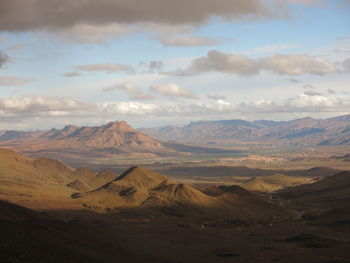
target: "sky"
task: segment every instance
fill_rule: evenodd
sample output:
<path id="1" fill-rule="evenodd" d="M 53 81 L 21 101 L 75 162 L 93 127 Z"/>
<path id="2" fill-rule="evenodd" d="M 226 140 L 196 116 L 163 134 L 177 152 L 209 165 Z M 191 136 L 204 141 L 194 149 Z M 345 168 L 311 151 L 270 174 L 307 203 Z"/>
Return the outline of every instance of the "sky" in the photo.
<path id="1" fill-rule="evenodd" d="M 0 5 L 0 130 L 29 130 L 59 128 L 67 124 L 84 125 L 99 125 L 110 121 L 124 120 L 136 127 L 149 127 L 180 124 L 203 120 L 244 119 L 288 120 L 310 116 L 316 118 L 326 118 L 350 113 L 350 0 L 142 0 L 1 0 Z"/>

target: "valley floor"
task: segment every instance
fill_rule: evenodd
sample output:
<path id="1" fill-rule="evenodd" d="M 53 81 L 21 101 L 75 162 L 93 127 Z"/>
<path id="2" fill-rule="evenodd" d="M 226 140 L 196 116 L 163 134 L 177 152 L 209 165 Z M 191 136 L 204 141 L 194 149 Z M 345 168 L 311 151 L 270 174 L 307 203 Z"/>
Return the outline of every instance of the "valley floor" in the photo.
<path id="1" fill-rule="evenodd" d="M 94 214 L 90 212 L 79 213 L 79 212 L 48 211 L 45 213 L 56 217 L 64 217 L 67 222 L 57 221 L 44 221 L 12 222 L 0 221 L 1 250 L 0 261 L 5 262 L 209 262 L 337 262 L 350 262 L 350 216 L 347 222 L 330 222 L 326 223 L 320 219 L 307 220 L 279 223 L 249 227 L 233 225 L 219 226 L 212 225 L 208 226 L 199 221 L 189 221 L 183 218 L 160 218 Z"/>

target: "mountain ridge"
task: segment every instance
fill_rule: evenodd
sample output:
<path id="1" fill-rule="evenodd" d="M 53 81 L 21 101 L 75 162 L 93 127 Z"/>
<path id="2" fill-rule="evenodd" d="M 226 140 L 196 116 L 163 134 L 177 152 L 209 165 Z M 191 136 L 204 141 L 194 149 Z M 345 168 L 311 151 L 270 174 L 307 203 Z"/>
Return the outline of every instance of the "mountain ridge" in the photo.
<path id="1" fill-rule="evenodd" d="M 287 121 L 275 121 L 259 120 L 250 122 L 242 120 L 229 120 L 192 122 L 186 125 L 178 126 L 179 125 L 171 126 L 171 125 L 153 128 L 140 128 L 139 130 L 157 139 L 164 141 L 175 141 L 183 143 L 202 144 L 221 144 L 225 143 L 240 144 L 283 145 L 301 145 L 310 146 L 333 145 L 350 145 L 350 114 L 324 119 L 316 119 L 309 117 Z"/>

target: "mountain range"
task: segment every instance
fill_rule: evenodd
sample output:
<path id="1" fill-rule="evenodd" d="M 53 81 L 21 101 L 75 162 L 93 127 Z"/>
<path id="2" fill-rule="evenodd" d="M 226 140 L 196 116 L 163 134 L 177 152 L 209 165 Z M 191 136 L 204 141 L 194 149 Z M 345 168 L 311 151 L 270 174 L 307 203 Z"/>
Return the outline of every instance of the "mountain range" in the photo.
<path id="1" fill-rule="evenodd" d="M 133 129 L 130 125 L 123 121 L 116 121 L 100 126 L 90 127 L 86 126 L 82 127 L 78 127 L 73 125 L 68 125 L 61 129 L 52 129 L 48 131 L 25 132 L 7 131 L 0 137 L 1 144 L 8 144 L 14 148 L 22 148 L 23 151 L 37 151 L 51 149 L 51 150 L 66 149 L 80 149 L 84 148 L 87 153 L 92 150 L 102 153 L 118 154 L 132 152 L 137 152 L 150 153 L 154 152 L 159 153 L 167 153 L 173 150 L 164 146 L 161 142 Z"/>
<path id="2" fill-rule="evenodd" d="M 307 146 L 330 145 L 350 145 L 350 114 L 326 119 L 316 119 L 308 117 L 289 121 L 272 121 L 260 120 L 251 122 L 243 120 L 231 120 L 209 121 L 192 122 L 186 125 L 165 126 L 154 128 L 146 128 L 138 129 L 142 132 L 162 141 L 175 141 L 184 143 L 199 144 L 246 144 L 269 145 L 303 145 Z"/>
<path id="3" fill-rule="evenodd" d="M 37 157 L 46 156 L 63 160 L 104 158 L 119 157 L 144 157 L 173 156 L 186 155 L 190 153 L 231 153 L 237 151 L 223 150 L 216 148 L 192 146 L 184 144 L 163 142 L 153 138 L 133 128 L 124 121 L 115 121 L 104 125 L 91 127 L 87 126 L 80 127 L 72 125 L 68 125 L 61 129 L 52 129 L 48 131 L 4 131 L 0 133 L 0 146 L 24 153 L 32 157 Z"/>

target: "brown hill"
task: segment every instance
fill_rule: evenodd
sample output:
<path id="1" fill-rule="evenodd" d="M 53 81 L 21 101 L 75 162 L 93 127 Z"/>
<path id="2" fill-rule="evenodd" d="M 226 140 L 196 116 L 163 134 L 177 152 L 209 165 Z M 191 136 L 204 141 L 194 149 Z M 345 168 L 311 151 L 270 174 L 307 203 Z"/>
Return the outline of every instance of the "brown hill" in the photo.
<path id="1" fill-rule="evenodd" d="M 242 187 L 248 190 L 248 191 L 257 192 L 268 193 L 273 192 L 279 189 L 281 189 L 281 187 L 280 185 L 272 184 L 264 180 L 263 178 L 259 177 L 254 177 L 239 185 Z"/>
<path id="2" fill-rule="evenodd" d="M 54 205 L 65 206 L 72 203 L 71 194 L 77 191 L 83 192 L 91 190 L 101 186 L 113 179 L 117 177 L 117 175 L 107 170 L 102 171 L 97 174 L 93 171 L 85 168 L 79 168 L 75 170 L 59 161 L 45 158 L 31 159 L 10 150 L 0 148 L 0 199 L 8 200 L 13 202 L 27 205 L 30 207 L 34 205 L 43 206 Z"/>
<path id="3" fill-rule="evenodd" d="M 34 160 L 12 151 L 4 149 L 0 149 L 0 199 L 6 200 L 31 206 L 48 206 L 48 204 L 69 206 L 67 205 L 73 202 L 68 198 L 73 191 L 64 185 L 70 182 L 69 174 L 70 168 L 57 161 L 50 160 L 46 159 Z M 63 172 L 57 171 L 59 167 Z"/>
<path id="4" fill-rule="evenodd" d="M 10 150 L 0 148 L 0 199 L 7 200 L 18 204 L 22 204 L 31 207 L 45 208 L 58 206 L 68 208 L 70 205 L 75 206 L 75 204 L 70 197 L 72 193 L 79 191 L 88 191 L 105 184 L 118 176 L 109 171 L 103 171 L 97 174 L 90 170 L 84 168 L 80 168 L 76 170 L 59 161 L 45 158 L 35 159 L 31 159 Z"/>
<path id="5" fill-rule="evenodd" d="M 345 171 L 326 178 L 317 182 L 310 184 L 297 186 L 280 191 L 277 195 L 285 199 L 291 199 L 298 200 L 302 202 L 312 203 L 319 204 L 324 207 L 328 206 L 333 208 L 342 207 L 349 207 L 350 201 L 350 171 Z"/>
<path id="6" fill-rule="evenodd" d="M 97 189 L 86 193 L 72 195 L 86 206 L 85 207 L 101 211 L 121 210 L 128 211 L 131 209 L 140 209 L 165 213 L 169 213 L 173 215 L 185 215 L 189 216 L 200 215 L 206 217 L 245 218 L 266 218 L 273 215 L 280 217 L 291 216 L 287 210 L 262 200 L 255 196 L 252 198 L 250 193 L 243 189 L 237 190 L 237 187 L 225 187 L 216 189 L 214 194 L 208 194 L 185 184 L 179 183 L 165 176 L 142 167 L 132 167 L 116 179 Z"/>
<path id="7" fill-rule="evenodd" d="M 80 192 L 86 192 L 91 190 L 91 187 L 82 181 L 78 179 L 75 180 L 67 184 L 67 186 Z"/>
<path id="8" fill-rule="evenodd" d="M 255 192 L 269 193 L 282 189 L 289 187 L 305 184 L 312 182 L 312 179 L 310 178 L 292 176 L 288 176 L 280 174 L 275 174 L 271 175 L 258 177 L 254 177 L 241 184 L 240 186 L 250 191 Z"/>
<path id="9" fill-rule="evenodd" d="M 271 175 L 261 177 L 264 181 L 270 183 L 270 184 L 279 185 L 283 188 L 305 184 L 312 182 L 312 179 L 307 177 L 288 176 L 286 175 L 276 173 Z"/>
<path id="10" fill-rule="evenodd" d="M 81 167 L 72 172 L 71 177 L 71 178 L 75 180 L 66 185 L 81 192 L 86 192 L 97 188 L 102 186 L 103 185 L 116 178 L 118 176 L 112 172 L 108 170 L 104 170 L 100 172 L 97 174 L 93 171 L 89 169 Z"/>
<path id="11" fill-rule="evenodd" d="M 52 178 L 56 179 L 58 182 L 62 182 L 63 183 L 69 181 L 74 170 L 74 169 L 61 162 L 60 161 L 46 158 L 41 158 L 33 160 L 33 166 L 39 170 L 46 173 L 50 174 Z"/>

